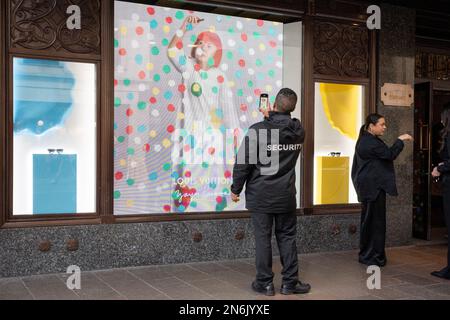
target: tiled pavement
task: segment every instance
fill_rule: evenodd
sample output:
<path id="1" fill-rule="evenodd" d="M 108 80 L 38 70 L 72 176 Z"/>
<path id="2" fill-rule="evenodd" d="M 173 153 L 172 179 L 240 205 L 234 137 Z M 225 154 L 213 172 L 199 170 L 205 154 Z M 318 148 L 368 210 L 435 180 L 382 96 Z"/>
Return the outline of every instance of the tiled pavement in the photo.
<path id="1" fill-rule="evenodd" d="M 67 289 L 65 284 L 67 275 L 50 275 L 16 278 L 0 279 L 0 299 L 36 299 L 43 300 L 61 299 L 65 300 L 80 299 L 103 299 L 189 300 L 261 300 L 270 298 L 253 293 L 250 287 L 255 271 L 253 259 L 240 260 L 131 268 L 82 273 L 81 290 L 71 291 Z M 436 278 L 429 275 L 431 271 L 439 269 L 446 263 L 446 246 L 417 246 L 388 249 L 388 265 L 382 269 L 382 290 L 369 290 L 366 285 L 367 277 L 366 268 L 356 261 L 357 251 L 300 255 L 301 273 L 301 280 L 310 283 L 313 289 L 309 295 L 283 296 L 279 294 L 269 299 L 332 300 L 362 299 L 366 300 L 395 299 L 437 299 L 450 300 L 450 281 Z M 275 285 L 278 290 L 280 286 L 280 265 L 278 258 L 274 258 Z"/>

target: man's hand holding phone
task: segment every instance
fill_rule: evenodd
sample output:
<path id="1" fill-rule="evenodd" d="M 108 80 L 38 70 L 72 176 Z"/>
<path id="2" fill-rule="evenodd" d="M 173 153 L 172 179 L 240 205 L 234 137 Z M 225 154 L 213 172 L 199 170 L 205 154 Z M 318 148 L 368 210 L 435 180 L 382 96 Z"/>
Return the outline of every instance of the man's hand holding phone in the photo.
<path id="1" fill-rule="evenodd" d="M 269 98 L 268 94 L 261 94 L 260 99 L 259 109 L 262 114 L 263 114 L 265 118 L 269 117 L 269 112 L 272 111 L 269 100 Z"/>

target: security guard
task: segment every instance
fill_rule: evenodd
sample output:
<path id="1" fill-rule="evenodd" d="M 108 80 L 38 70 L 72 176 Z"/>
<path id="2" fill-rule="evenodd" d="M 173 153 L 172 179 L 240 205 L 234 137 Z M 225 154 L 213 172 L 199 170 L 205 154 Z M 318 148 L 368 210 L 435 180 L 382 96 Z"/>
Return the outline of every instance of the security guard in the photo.
<path id="1" fill-rule="evenodd" d="M 275 235 L 277 240 L 283 268 L 281 293 L 285 295 L 308 293 L 311 289 L 310 285 L 301 283 L 298 278 L 298 261 L 296 241 L 297 226 L 296 207 L 296 176 L 295 169 L 301 150 L 305 135 L 301 124 L 299 120 L 291 118 L 291 114 L 295 109 L 297 102 L 297 95 L 293 90 L 285 88 L 278 93 L 272 110 L 261 110 L 265 116 L 264 121 L 251 126 L 239 150 L 233 172 L 232 200 L 238 203 L 240 194 L 246 184 L 246 208 L 250 211 L 254 227 L 256 246 L 256 267 L 257 271 L 256 280 L 251 284 L 254 291 L 270 296 L 275 294 L 273 283 L 271 237 L 272 239 L 272 228 L 275 221 Z"/>

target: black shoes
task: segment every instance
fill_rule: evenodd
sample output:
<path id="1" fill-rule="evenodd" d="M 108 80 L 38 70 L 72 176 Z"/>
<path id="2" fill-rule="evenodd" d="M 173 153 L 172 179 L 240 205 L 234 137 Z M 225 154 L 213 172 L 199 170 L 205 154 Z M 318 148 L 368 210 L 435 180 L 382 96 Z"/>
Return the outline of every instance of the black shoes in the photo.
<path id="1" fill-rule="evenodd" d="M 308 284 L 303 284 L 299 280 L 295 286 L 282 285 L 280 292 L 280 293 L 284 295 L 303 294 L 309 293 L 312 287 Z M 255 281 L 252 284 L 252 288 L 255 292 L 263 294 L 267 296 L 274 296 L 275 292 L 273 282 L 266 286 L 262 286 Z"/>
<path id="2" fill-rule="evenodd" d="M 309 293 L 311 289 L 311 286 L 308 284 L 304 284 L 299 281 L 298 282 L 295 286 L 282 285 L 280 292 L 280 293 L 284 295 L 303 294 Z"/>
<path id="3" fill-rule="evenodd" d="M 268 284 L 270 285 L 264 286 L 263 286 L 254 281 L 252 284 L 252 288 L 255 292 L 263 294 L 267 296 L 273 296 L 275 295 L 275 291 L 273 283 Z"/>
<path id="4" fill-rule="evenodd" d="M 450 268 L 448 267 L 445 268 L 439 271 L 435 271 L 430 274 L 433 276 L 434 276 L 445 279 L 450 280 Z"/>

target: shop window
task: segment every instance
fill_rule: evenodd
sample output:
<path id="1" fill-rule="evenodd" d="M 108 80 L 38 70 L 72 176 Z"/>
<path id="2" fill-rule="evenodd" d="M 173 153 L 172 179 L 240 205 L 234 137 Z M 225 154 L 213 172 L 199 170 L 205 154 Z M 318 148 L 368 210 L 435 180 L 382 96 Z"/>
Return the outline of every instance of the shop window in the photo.
<path id="1" fill-rule="evenodd" d="M 315 122 L 314 145 L 315 150 L 314 157 L 314 205 L 347 204 L 358 203 L 356 194 L 351 181 L 351 170 L 356 142 L 363 122 L 363 116 L 364 86 L 358 85 L 327 83 L 315 83 Z"/>
<path id="2" fill-rule="evenodd" d="M 13 215 L 63 214 L 96 213 L 96 78 L 95 64 L 21 58 L 15 57 L 13 61 Z"/>
<path id="3" fill-rule="evenodd" d="M 278 91 L 283 87 L 290 87 L 298 93 L 300 99 L 294 116 L 300 119 L 302 58 L 302 22 L 285 23 L 155 6 L 116 1 L 115 6 L 115 42 L 114 207 L 115 215 L 240 211 L 245 209 L 245 198 L 243 193 L 239 204 L 233 203 L 230 198 L 230 190 L 235 153 L 248 129 L 252 124 L 264 120 L 258 109 L 260 93 L 268 93 L 272 104 Z M 297 170 L 297 188 L 300 192 L 300 161 Z"/>

